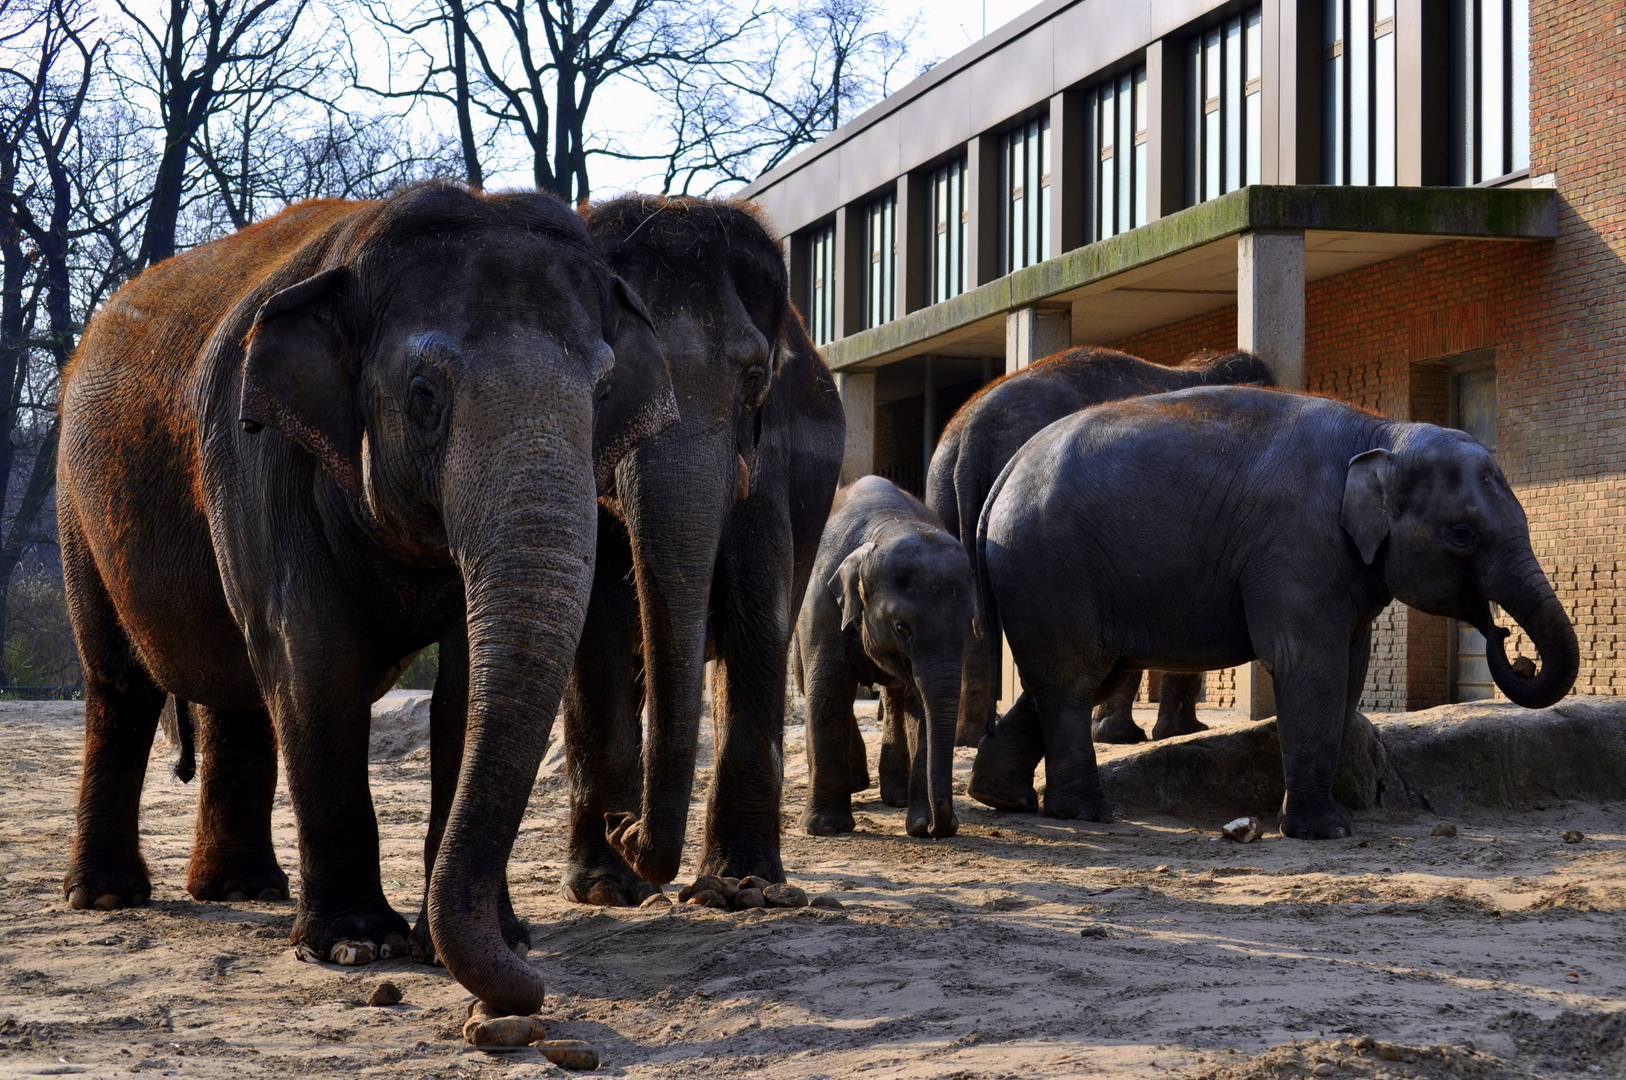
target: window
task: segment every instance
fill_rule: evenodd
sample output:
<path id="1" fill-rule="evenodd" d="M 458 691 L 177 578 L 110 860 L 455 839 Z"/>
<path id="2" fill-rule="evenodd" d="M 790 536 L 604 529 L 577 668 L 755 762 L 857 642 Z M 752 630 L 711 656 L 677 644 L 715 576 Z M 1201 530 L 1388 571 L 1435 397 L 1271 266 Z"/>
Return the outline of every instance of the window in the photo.
<path id="1" fill-rule="evenodd" d="M 1261 10 L 1255 7 L 1193 38 L 1188 48 L 1188 202 L 1201 202 L 1261 180 L 1263 35 Z"/>
<path id="2" fill-rule="evenodd" d="M 1051 210 L 1049 117 L 1045 116 L 1030 121 L 1003 134 L 1000 145 L 1000 191 L 1005 194 L 1000 219 L 1001 274 L 1005 274 L 1049 258 L 1049 227 Z"/>
<path id="3" fill-rule="evenodd" d="M 866 327 L 875 327 L 892 320 L 896 313 L 896 293 L 895 192 L 889 192 L 870 203 L 866 211 L 866 244 L 868 266 L 866 284 Z"/>
<path id="4" fill-rule="evenodd" d="M 835 227 L 833 221 L 821 226 L 814 227 L 809 236 L 808 251 L 809 262 L 807 320 L 809 333 L 815 345 L 829 344 L 835 337 L 835 297 L 836 293 L 835 270 Z"/>
<path id="5" fill-rule="evenodd" d="M 1323 30 L 1323 181 L 1330 184 L 1395 185 L 1396 65 L 1395 0 L 1325 0 Z"/>
<path id="6" fill-rule="evenodd" d="M 1089 91 L 1088 108 L 1095 135 L 1096 184 L 1094 214 L 1095 240 L 1110 237 L 1147 223 L 1148 115 L 1146 68 L 1141 66 Z"/>
<path id="7" fill-rule="evenodd" d="M 933 170 L 931 178 L 931 231 L 928 241 L 930 302 L 941 302 L 963 293 L 966 287 L 966 234 L 968 218 L 964 202 L 966 163 L 963 157 Z"/>
<path id="8" fill-rule="evenodd" d="M 1453 143 L 1452 164 L 1453 183 L 1465 185 L 1487 181 L 1529 168 L 1529 0 L 1459 0 L 1452 4 Z"/>

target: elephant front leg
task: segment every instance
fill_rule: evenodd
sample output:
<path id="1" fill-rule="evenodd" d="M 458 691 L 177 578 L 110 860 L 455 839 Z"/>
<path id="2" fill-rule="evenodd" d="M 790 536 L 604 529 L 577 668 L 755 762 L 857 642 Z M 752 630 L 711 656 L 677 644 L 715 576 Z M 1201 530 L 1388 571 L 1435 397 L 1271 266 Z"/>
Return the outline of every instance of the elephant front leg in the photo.
<path id="1" fill-rule="evenodd" d="M 631 553 L 624 527 L 601 509 L 595 577 L 583 633 L 562 706 L 563 738 L 570 784 L 567 829 L 567 859 L 560 892 L 572 902 L 604 906 L 638 905 L 656 891 L 611 844 L 605 832 L 606 815 L 638 814 L 642 804 L 641 725 L 643 706 L 641 662 L 636 656 L 639 637 L 639 612 L 632 577 Z"/>
<path id="2" fill-rule="evenodd" d="M 301 888 L 291 939 L 300 958 L 351 965 L 407 954 L 409 926 L 384 897 L 380 875 L 378 830 L 368 784 L 367 755 L 371 695 L 377 672 L 346 671 L 331 653 L 316 650 L 323 635 L 313 634 L 307 640 L 313 653 L 294 657 L 287 672 L 270 680 L 275 687 L 269 702 L 286 765 L 289 790 L 296 820 L 300 854 Z M 345 635 L 338 640 L 355 641 L 361 635 Z"/>
<path id="3" fill-rule="evenodd" d="M 1201 693 L 1205 676 L 1201 673 L 1164 672 L 1161 679 L 1158 719 L 1152 733 L 1153 741 L 1203 731 L 1209 728 L 1196 718 L 1196 704 Z"/>
<path id="4" fill-rule="evenodd" d="M 200 786 L 194 845 L 188 868 L 187 890 L 197 901 L 281 901 L 289 898 L 288 877 L 279 865 L 272 842 L 271 819 L 278 773 L 277 748 L 266 709 L 213 709 L 193 704 L 190 708 L 200 760 L 198 776 Z"/>
<path id="5" fill-rule="evenodd" d="M 1124 672 L 1121 684 L 1115 692 L 1097 707 L 1092 726 L 1093 741 L 1110 744 L 1130 744 L 1145 741 L 1146 735 L 1134 719 L 1133 707 L 1141 685 L 1143 672 L 1133 669 Z"/>
<path id="6" fill-rule="evenodd" d="M 825 836 L 854 831 L 855 823 L 851 805 L 852 781 L 851 740 L 857 734 L 852 702 L 857 690 L 857 679 L 843 660 L 827 656 L 825 650 L 814 650 L 806 658 L 808 703 L 807 752 L 809 795 L 799 823 L 809 835 Z"/>
<path id="7" fill-rule="evenodd" d="M 1038 811 L 1038 795 L 1033 782 L 1036 768 L 1045 755 L 1045 741 L 1040 719 L 1032 695 L 1025 691 L 979 742 L 968 790 L 969 796 L 983 804 L 999 810 L 1033 813 Z"/>
<path id="8" fill-rule="evenodd" d="M 903 703 L 906 695 L 900 690 L 883 687 L 879 708 L 882 731 L 879 768 L 881 800 L 888 806 L 903 807 L 910 805 L 912 757 L 911 740 L 915 734 L 910 731 L 907 711 Z"/>
<path id="9" fill-rule="evenodd" d="M 1345 718 L 1358 699 L 1366 668 L 1364 657 L 1370 648 L 1369 627 L 1356 635 L 1363 660 L 1350 663 L 1357 646 L 1336 643 L 1325 649 L 1299 650 L 1307 658 L 1291 668 L 1278 663 L 1273 671 L 1286 790 L 1280 828 L 1283 835 L 1303 839 L 1345 838 L 1354 834 L 1353 817 L 1333 798 L 1333 785 L 1340 759 Z"/>

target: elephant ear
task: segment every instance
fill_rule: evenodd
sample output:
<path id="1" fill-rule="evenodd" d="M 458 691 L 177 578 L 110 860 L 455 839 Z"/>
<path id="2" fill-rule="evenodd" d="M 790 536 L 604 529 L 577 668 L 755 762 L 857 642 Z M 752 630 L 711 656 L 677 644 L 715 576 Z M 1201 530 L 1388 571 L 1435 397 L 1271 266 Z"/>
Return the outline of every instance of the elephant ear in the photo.
<path id="1" fill-rule="evenodd" d="M 614 354 L 614 365 L 608 377 L 607 390 L 598 403 L 595 419 L 593 452 L 595 477 L 600 495 L 608 492 L 614 468 L 621 458 L 640 441 L 662 432 L 679 418 L 669 368 L 650 316 L 640 298 L 620 277 L 614 279 L 613 321 L 607 332 L 607 340 Z"/>
<path id="2" fill-rule="evenodd" d="M 828 588 L 839 604 L 842 614 L 841 629 L 846 630 L 853 626 L 861 616 L 864 602 L 862 579 L 862 565 L 865 559 L 876 546 L 874 542 L 866 542 L 854 550 L 845 558 L 827 583 Z"/>
<path id="3" fill-rule="evenodd" d="M 1394 455 L 1390 451 L 1380 448 L 1367 451 L 1352 458 L 1349 463 L 1341 514 L 1341 524 L 1354 541 L 1364 563 L 1371 566 L 1390 529 L 1389 488 L 1392 476 Z"/>
<path id="4" fill-rule="evenodd" d="M 353 381 L 346 365 L 346 339 L 340 327 L 339 304 L 347 273 L 343 267 L 324 271 L 276 293 L 261 306 L 246 337 L 240 416 L 244 429 L 253 434 L 266 426 L 274 427 L 313 454 L 341 486 L 353 495 L 359 493 L 361 426 L 353 406 Z"/>

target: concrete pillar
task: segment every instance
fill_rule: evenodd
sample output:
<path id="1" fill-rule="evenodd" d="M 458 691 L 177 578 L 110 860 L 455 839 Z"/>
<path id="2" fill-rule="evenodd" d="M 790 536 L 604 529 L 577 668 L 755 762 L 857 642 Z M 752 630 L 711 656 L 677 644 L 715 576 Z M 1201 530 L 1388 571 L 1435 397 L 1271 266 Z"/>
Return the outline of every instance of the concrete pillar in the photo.
<path id="1" fill-rule="evenodd" d="M 1304 389 L 1305 291 L 1305 239 L 1302 231 L 1248 231 L 1238 238 L 1238 347 L 1258 354 L 1269 364 L 1281 388 L 1297 390 Z"/>
<path id="2" fill-rule="evenodd" d="M 846 427 L 843 462 L 839 482 L 844 486 L 874 471 L 875 449 L 876 375 L 871 372 L 837 373 L 838 391 L 842 401 Z"/>
<path id="3" fill-rule="evenodd" d="M 1071 346 L 1071 309 L 1048 309 L 1029 307 L 1007 313 L 1007 322 L 1005 368 L 1007 373 L 1019 370 L 1042 358 L 1067 349 Z"/>
<path id="4" fill-rule="evenodd" d="M 1255 231 L 1242 234 L 1238 241 L 1238 347 L 1259 354 L 1270 366 L 1282 389 L 1304 390 L 1304 338 L 1305 332 L 1304 233 Z M 1257 661 L 1237 670 L 1237 706 L 1256 721 L 1275 714 L 1275 701 L 1270 676 Z"/>
<path id="5" fill-rule="evenodd" d="M 923 490 L 937 442 L 937 400 L 934 357 L 926 356 L 923 360 L 923 422 L 922 426 L 923 440 L 922 448 L 923 454 Z"/>

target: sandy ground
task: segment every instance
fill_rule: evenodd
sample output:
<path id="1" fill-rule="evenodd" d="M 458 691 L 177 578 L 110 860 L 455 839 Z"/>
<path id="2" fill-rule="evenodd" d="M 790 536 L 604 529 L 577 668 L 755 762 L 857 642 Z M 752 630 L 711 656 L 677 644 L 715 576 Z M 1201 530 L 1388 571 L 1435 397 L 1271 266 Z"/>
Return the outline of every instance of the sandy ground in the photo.
<path id="1" fill-rule="evenodd" d="M 903 812 L 866 799 L 852 837 L 813 839 L 795 830 L 806 778 L 800 727 L 788 730 L 785 862 L 795 883 L 842 898 L 845 910 L 728 914 L 688 908 L 660 911 L 586 909 L 558 898 L 563 785 L 557 744 L 542 772 L 510 871 L 516 904 L 537 941 L 531 959 L 549 981 L 548 1034 L 593 1042 L 609 1075 L 635 1077 L 1310 1077 L 1489 1077 L 1626 1075 L 1626 806 L 1568 805 L 1519 816 L 1459 819 L 1456 838 L 1434 838 L 1435 817 L 1363 815 L 1356 839 L 1307 843 L 1272 836 L 1246 847 L 1215 838 L 1219 821 L 1134 820 L 1098 826 L 995 813 L 961 801 L 961 836 L 936 843 L 901 836 Z M 441 971 L 399 960 L 353 969 L 298 963 L 286 942 L 291 905 L 193 903 L 183 892 L 194 792 L 169 775 L 170 748 L 155 749 L 143 812 L 143 842 L 156 877 L 150 906 L 113 913 L 69 911 L 59 888 L 71 834 L 82 720 L 75 705 L 0 704 L 0 880 L 0 1077 L 52 1075 L 528 1077 L 556 1071 L 531 1050 L 489 1056 L 464 1046 L 457 1032 L 468 996 Z M 372 766 L 388 894 L 401 912 L 417 911 L 428 784 L 426 751 Z M 382 1010 L 361 1004 L 381 977 L 399 984 L 406 1003 Z M 293 824 L 284 798 L 275 825 L 285 867 L 295 874 Z M 1566 828 L 1587 834 L 1576 846 L 1560 841 Z M 960 751 L 961 793 L 971 752 Z"/>

